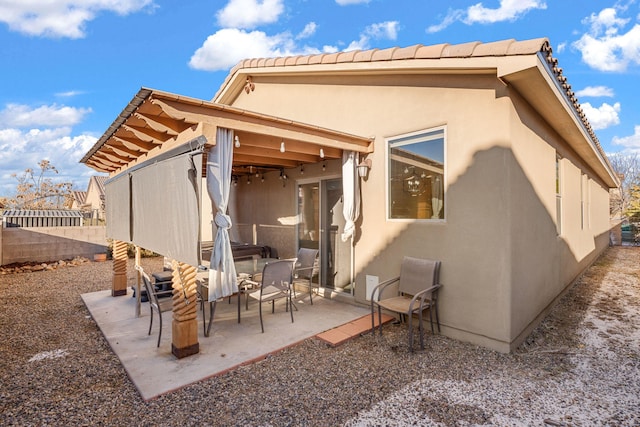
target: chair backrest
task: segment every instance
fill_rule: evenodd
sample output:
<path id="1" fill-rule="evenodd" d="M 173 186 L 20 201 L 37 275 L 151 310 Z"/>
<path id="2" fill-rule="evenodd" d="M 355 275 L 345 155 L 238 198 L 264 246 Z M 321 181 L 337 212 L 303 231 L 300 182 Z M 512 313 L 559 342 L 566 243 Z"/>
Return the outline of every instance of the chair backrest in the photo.
<path id="1" fill-rule="evenodd" d="M 429 288 L 437 284 L 439 280 L 440 261 L 409 257 L 405 256 L 402 261 L 399 285 L 399 291 L 410 295 L 414 295 L 421 291 Z"/>
<path id="2" fill-rule="evenodd" d="M 291 260 L 281 260 L 268 263 L 264 266 L 262 276 L 262 287 L 273 285 L 279 288 L 283 286 L 283 282 L 286 283 L 285 288 L 292 282 L 294 265 L 295 265 L 296 259 Z"/>
<path id="3" fill-rule="evenodd" d="M 154 305 L 159 308 L 160 306 L 154 285 L 153 285 L 149 276 L 141 267 L 140 270 L 147 296 L 148 300 L 151 305 Z"/>
<path id="4" fill-rule="evenodd" d="M 312 277 L 315 272 L 314 268 L 316 261 L 317 256 L 319 251 L 316 249 L 304 248 L 300 248 L 298 252 L 297 261 L 298 278 L 308 279 Z"/>

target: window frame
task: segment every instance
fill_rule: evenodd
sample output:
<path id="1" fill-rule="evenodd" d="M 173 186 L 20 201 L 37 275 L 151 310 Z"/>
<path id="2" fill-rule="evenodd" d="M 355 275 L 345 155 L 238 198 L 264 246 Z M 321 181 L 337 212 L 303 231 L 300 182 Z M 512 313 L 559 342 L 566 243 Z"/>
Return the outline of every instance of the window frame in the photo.
<path id="1" fill-rule="evenodd" d="M 439 125 L 407 133 L 390 136 L 385 138 L 385 219 L 389 222 L 416 222 L 436 224 L 439 223 L 446 223 L 448 206 L 447 199 L 447 129 L 446 125 Z M 443 171 L 442 175 L 443 195 L 443 218 L 391 218 L 391 180 L 391 163 L 390 150 L 393 144 L 403 140 L 417 139 L 413 142 L 407 142 L 406 144 L 425 142 L 419 138 L 420 135 L 437 133 L 441 131 L 441 137 L 443 140 Z"/>

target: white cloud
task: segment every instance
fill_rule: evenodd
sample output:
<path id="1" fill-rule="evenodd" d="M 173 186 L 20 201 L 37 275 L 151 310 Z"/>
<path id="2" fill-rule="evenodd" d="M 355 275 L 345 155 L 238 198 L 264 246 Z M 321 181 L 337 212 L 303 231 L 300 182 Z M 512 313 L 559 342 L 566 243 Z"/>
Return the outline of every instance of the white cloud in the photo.
<path id="1" fill-rule="evenodd" d="M 495 9 L 484 7 L 482 3 L 478 3 L 469 7 L 465 10 L 461 9 L 450 10 L 440 24 L 432 25 L 427 28 L 427 32 L 432 33 L 438 32 L 444 29 L 456 21 L 460 21 L 468 25 L 471 25 L 476 23 L 487 24 L 506 21 L 515 21 L 530 11 L 536 9 L 546 9 L 546 3 L 542 0 L 500 0 L 500 6 Z"/>
<path id="2" fill-rule="evenodd" d="M 218 23 L 221 27 L 251 29 L 259 25 L 272 23 L 276 22 L 284 10 L 283 0 L 230 0 L 224 8 L 217 12 L 217 17 Z"/>
<path id="3" fill-rule="evenodd" d="M 613 89 L 605 86 L 588 86 L 583 89 L 576 91 L 575 93 L 577 97 L 613 97 L 614 93 Z"/>
<path id="4" fill-rule="evenodd" d="M 618 17 L 618 11 L 623 9 L 605 8 L 598 14 L 593 14 L 583 21 L 591 29 L 572 45 L 581 52 L 583 61 L 592 68 L 603 71 L 623 72 L 632 64 L 640 65 L 640 24 L 636 24 L 625 33 L 621 32 L 630 20 Z"/>
<path id="5" fill-rule="evenodd" d="M 336 4 L 340 5 L 341 6 L 357 4 L 365 4 L 370 2 L 370 0 L 336 0 Z"/>
<path id="6" fill-rule="evenodd" d="M 619 115 L 620 109 L 620 103 L 616 103 L 612 105 L 604 103 L 599 107 L 593 107 L 590 103 L 586 102 L 581 104 L 583 110 L 587 118 L 591 124 L 594 130 L 605 129 L 609 127 L 620 123 Z"/>
<path id="7" fill-rule="evenodd" d="M 362 32 L 359 39 L 351 42 L 345 50 L 346 51 L 361 50 L 365 50 L 370 48 L 370 43 L 371 39 L 384 39 L 395 40 L 397 37 L 399 23 L 396 21 L 389 21 L 385 22 L 370 25 Z"/>
<path id="8" fill-rule="evenodd" d="M 316 32 L 317 28 L 317 24 L 314 22 L 309 22 L 305 27 L 302 32 L 297 35 L 295 39 L 302 39 L 310 37 Z"/>
<path id="9" fill-rule="evenodd" d="M 102 11 L 114 12 L 120 15 L 125 15 L 139 11 L 147 7 L 153 6 L 153 0 L 51 0 L 45 1 L 37 0 L 0 0 L 0 22 L 6 23 L 11 30 L 29 35 L 59 38 L 81 38 L 85 36 L 84 30 L 87 22 L 92 21 Z"/>
<path id="10" fill-rule="evenodd" d="M 0 126 L 23 128 L 33 126 L 49 126 L 53 127 L 68 126 L 74 125 L 80 122 L 86 114 L 90 113 L 91 109 L 69 107 L 56 105 L 56 104 L 34 108 L 25 105 L 17 104 L 8 104 L 4 110 L 0 111 Z"/>
<path id="11" fill-rule="evenodd" d="M 270 36 L 261 31 L 253 31 L 249 32 L 238 29 L 225 28 L 208 37 L 201 47 L 197 49 L 191 58 L 189 64 L 192 68 L 209 71 L 227 70 L 243 59 L 252 58 L 262 58 L 316 54 L 321 52 L 332 53 L 339 50 L 334 46 L 324 46 L 321 50 L 314 47 L 297 45 L 296 41 L 300 36 L 294 37 L 289 33 L 283 33 Z M 398 21 L 389 21 L 370 25 L 362 33 L 359 40 L 350 43 L 346 50 L 368 49 L 370 39 L 393 39 L 397 37 Z M 308 24 L 302 34 L 311 28 Z"/>
<path id="12" fill-rule="evenodd" d="M 636 125 L 634 128 L 634 134 L 629 136 L 623 137 L 613 137 L 612 142 L 615 145 L 619 145 L 630 151 L 640 151 L 640 125 Z"/>
<path id="13" fill-rule="evenodd" d="M 269 37 L 266 33 L 259 31 L 246 32 L 236 29 L 222 29 L 207 38 L 203 45 L 191 57 L 189 64 L 192 68 L 211 71 L 228 69 L 244 58 L 259 58 L 291 55 L 295 45 L 290 34 L 285 33 Z"/>
<path id="14" fill-rule="evenodd" d="M 68 98 L 73 97 L 84 94 L 86 92 L 82 91 L 74 90 L 69 90 L 71 91 L 59 92 L 54 95 L 57 97 Z"/>
<path id="15" fill-rule="evenodd" d="M 0 129 L 0 162 L 3 166 L 0 176 L 0 195 L 13 195 L 18 182 L 10 175 L 14 173 L 20 175 L 28 168 L 36 168 L 40 160 L 47 159 L 60 173 L 50 177 L 56 182 L 72 182 L 77 189 L 85 190 L 89 177 L 97 172 L 78 162 L 95 143 L 97 138 L 89 134 L 73 135 L 70 127 L 59 127 L 61 128 L 20 130 L 14 128 Z"/>

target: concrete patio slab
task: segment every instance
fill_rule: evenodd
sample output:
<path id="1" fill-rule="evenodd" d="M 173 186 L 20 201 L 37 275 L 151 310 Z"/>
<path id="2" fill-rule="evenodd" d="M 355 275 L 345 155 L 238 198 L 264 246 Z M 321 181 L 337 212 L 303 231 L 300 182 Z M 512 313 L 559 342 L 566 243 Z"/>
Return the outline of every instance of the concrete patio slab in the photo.
<path id="1" fill-rule="evenodd" d="M 296 302 L 299 311 L 294 311 L 294 324 L 284 308 L 284 301 L 277 303 L 273 315 L 270 306 L 263 306 L 265 333 L 261 333 L 257 301 L 250 301 L 247 311 L 242 300 L 241 323 L 237 322 L 237 301 L 234 296 L 229 304 L 226 300 L 217 303 L 214 321 L 209 338 L 204 336 L 202 312 L 198 309 L 199 353 L 182 359 L 177 359 L 171 352 L 172 313 L 168 312 L 163 313 L 162 337 L 160 347 L 156 347 L 158 332 L 158 319 L 155 317 L 151 335 L 148 335 L 150 313 L 148 304 L 143 303 L 141 317 L 135 317 L 135 298 L 129 296 L 111 297 L 111 291 L 82 294 L 82 299 L 110 345 L 143 398 L 148 400 L 198 381 L 227 372 L 239 366 L 259 360 L 270 354 L 341 325 L 348 324 L 363 316 L 368 318 L 362 323 L 370 325 L 369 308 L 320 297 L 315 297 L 312 306 L 308 301 L 308 295 Z M 204 305 L 208 316 L 208 308 Z"/>

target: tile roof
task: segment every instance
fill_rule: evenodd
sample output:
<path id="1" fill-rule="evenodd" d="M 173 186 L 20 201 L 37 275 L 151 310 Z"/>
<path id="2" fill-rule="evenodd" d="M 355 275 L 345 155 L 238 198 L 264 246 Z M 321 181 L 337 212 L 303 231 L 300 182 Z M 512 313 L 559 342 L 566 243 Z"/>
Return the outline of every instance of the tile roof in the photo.
<path id="1" fill-rule="evenodd" d="M 318 64 L 328 65 L 335 64 L 427 59 L 493 57 L 541 54 L 546 61 L 548 68 L 553 74 L 559 86 L 574 109 L 596 147 L 605 160 L 608 161 L 603 149 L 576 96 L 558 64 L 558 60 L 552 56 L 552 49 L 548 38 L 538 38 L 528 40 L 518 41 L 511 39 L 485 43 L 475 41 L 461 44 L 450 44 L 446 43 L 426 46 L 421 44 L 405 47 L 395 47 L 384 49 L 373 49 L 361 51 L 353 51 L 271 58 L 256 58 L 242 60 L 232 68 L 214 98 L 215 100 L 237 72 L 245 68 L 290 67 Z"/>

